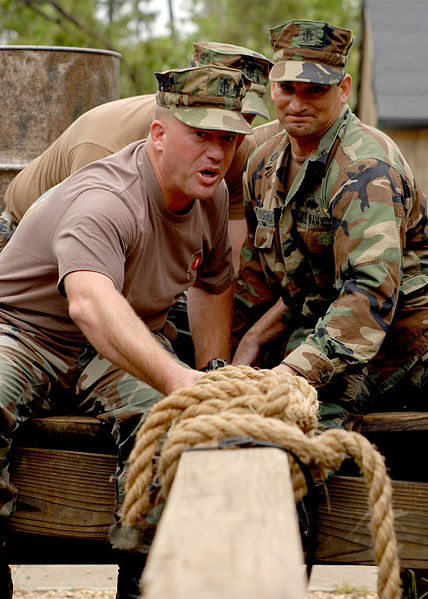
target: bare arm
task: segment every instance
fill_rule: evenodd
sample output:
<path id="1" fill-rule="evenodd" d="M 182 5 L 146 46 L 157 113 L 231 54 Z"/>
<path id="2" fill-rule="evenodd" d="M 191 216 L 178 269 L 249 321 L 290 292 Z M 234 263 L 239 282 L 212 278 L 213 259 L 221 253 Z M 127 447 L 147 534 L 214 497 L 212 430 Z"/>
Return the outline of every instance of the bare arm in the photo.
<path id="1" fill-rule="evenodd" d="M 196 368 L 203 368 L 213 357 L 222 358 L 229 362 L 230 358 L 231 332 L 233 308 L 233 290 L 231 285 L 226 291 L 218 295 L 210 293 L 198 287 L 193 287 L 188 290 L 188 313 L 190 329 L 195 349 L 195 358 Z"/>
<path id="2" fill-rule="evenodd" d="M 103 356 L 119 367 L 149 384 L 164 394 L 168 394 L 177 389 L 191 385 L 202 375 L 196 371 L 184 368 L 162 347 L 125 299 L 115 288 L 111 279 L 102 274 L 88 271 L 76 271 L 67 275 L 63 281 L 68 300 L 70 317 L 77 324 L 94 348 Z"/>
<path id="3" fill-rule="evenodd" d="M 233 365 L 250 365 L 254 364 L 258 357 L 262 346 L 277 337 L 285 330 L 285 326 L 282 321 L 282 316 L 285 310 L 284 304 L 281 297 L 245 334 L 242 338 L 237 347 L 233 360 Z"/>

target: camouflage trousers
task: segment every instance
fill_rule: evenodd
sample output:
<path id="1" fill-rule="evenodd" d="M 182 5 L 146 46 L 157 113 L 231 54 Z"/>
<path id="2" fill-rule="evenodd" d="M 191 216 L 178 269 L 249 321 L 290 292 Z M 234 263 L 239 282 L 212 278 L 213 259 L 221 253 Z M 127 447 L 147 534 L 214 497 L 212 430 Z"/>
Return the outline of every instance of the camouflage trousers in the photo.
<path id="1" fill-rule="evenodd" d="M 116 475 L 117 491 L 117 509 L 122 504 L 127 471 L 127 459 L 134 443 L 135 436 L 151 406 L 162 397 L 161 393 L 135 377 L 119 369 L 97 354 L 93 347 L 88 344 L 73 349 L 60 347 L 32 333 L 20 330 L 10 325 L 0 323 L 0 475 L 0 516 L 8 517 L 15 509 L 17 491 L 9 480 L 8 457 L 14 434 L 20 424 L 30 418 L 58 413 L 89 415 L 103 420 L 110 429 L 118 449 L 118 458 Z M 155 333 L 159 341 L 169 352 L 173 353 L 168 340 L 159 333 Z"/>
<path id="2" fill-rule="evenodd" d="M 12 216 L 5 206 L 0 214 L 0 252 L 3 250 L 12 236 L 17 226 L 17 224 L 14 220 Z"/>

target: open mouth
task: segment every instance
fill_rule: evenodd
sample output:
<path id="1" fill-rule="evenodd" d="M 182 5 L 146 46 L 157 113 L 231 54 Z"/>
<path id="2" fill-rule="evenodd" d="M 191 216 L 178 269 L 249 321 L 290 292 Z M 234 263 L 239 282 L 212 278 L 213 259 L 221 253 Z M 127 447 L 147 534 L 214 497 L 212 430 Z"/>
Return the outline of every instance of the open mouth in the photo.
<path id="1" fill-rule="evenodd" d="M 215 177 L 217 174 L 217 170 L 207 168 L 200 171 L 203 176 L 208 177 Z"/>

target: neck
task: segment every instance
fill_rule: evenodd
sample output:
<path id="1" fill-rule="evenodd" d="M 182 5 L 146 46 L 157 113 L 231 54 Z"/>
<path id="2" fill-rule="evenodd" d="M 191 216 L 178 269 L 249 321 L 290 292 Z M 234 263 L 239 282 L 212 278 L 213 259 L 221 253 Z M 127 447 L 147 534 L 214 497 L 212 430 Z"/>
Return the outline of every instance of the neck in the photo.
<path id="1" fill-rule="evenodd" d="M 315 139 L 311 138 L 297 138 L 288 136 L 289 138 L 291 149 L 291 157 L 293 161 L 297 164 L 303 164 L 309 155 L 318 147 L 319 143 L 319 138 Z"/>
<path id="2" fill-rule="evenodd" d="M 186 196 L 178 194 L 176 190 L 172 190 L 162 184 L 162 180 L 158 158 L 158 156 L 155 150 L 152 146 L 149 139 L 146 141 L 146 147 L 147 155 L 154 171 L 158 183 L 166 206 L 170 210 L 175 213 L 186 213 L 186 211 L 191 209 L 194 199 L 190 199 Z"/>

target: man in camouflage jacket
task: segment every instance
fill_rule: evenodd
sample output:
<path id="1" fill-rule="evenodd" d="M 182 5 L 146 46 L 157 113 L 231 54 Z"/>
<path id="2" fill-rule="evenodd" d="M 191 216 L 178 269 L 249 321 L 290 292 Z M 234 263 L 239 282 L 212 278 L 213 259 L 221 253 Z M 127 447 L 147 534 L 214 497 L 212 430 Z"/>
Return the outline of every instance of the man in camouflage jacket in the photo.
<path id="1" fill-rule="evenodd" d="M 349 411 L 370 409 L 377 401 L 391 408 L 394 395 L 411 389 L 414 402 L 423 398 L 428 372 L 428 247 L 427 202 L 401 152 L 392 140 L 379 131 L 360 122 L 346 104 L 352 80 L 344 69 L 353 38 L 351 32 L 322 22 L 292 21 L 270 30 L 275 62 L 270 75 L 272 96 L 278 117 L 286 132 L 278 134 L 255 151 L 249 160 L 244 178 L 244 198 L 248 231 L 235 284 L 236 312 L 234 331 L 236 351 L 233 363 L 261 365 L 303 376 L 318 389 L 323 404 L 322 416 L 337 417 L 341 423 Z"/>

